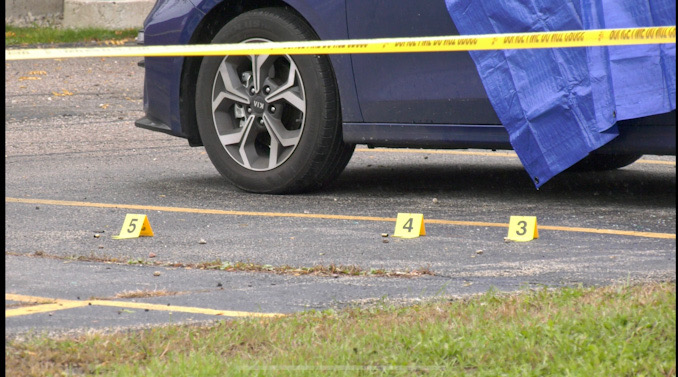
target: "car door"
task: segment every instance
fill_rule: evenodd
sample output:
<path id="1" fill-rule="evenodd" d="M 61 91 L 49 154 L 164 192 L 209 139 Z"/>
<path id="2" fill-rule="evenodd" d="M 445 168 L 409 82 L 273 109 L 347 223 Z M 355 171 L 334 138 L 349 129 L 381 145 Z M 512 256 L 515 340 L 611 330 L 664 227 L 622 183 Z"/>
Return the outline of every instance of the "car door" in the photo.
<path id="1" fill-rule="evenodd" d="M 422 53 L 354 54 L 352 58 L 356 88 L 364 121 L 370 123 L 478 124 L 500 124 L 489 101 L 475 66 L 468 52 L 433 52 Z M 350 39 L 436 36 L 458 34 L 446 8 L 445 0 L 346 0 L 349 35 Z"/>

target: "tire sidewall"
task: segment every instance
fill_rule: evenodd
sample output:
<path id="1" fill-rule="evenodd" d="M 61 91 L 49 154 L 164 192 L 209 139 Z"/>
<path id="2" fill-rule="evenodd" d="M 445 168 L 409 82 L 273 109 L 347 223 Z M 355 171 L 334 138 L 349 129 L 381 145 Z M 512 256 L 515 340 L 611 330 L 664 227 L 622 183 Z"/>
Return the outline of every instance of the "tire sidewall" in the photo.
<path id="1" fill-rule="evenodd" d="M 321 141 L 330 127 L 326 126 L 333 121 L 327 115 L 328 98 L 324 89 L 328 81 L 322 74 L 319 64 L 324 64 L 320 56 L 313 55 L 290 56 L 296 65 L 304 85 L 306 107 L 304 127 L 298 144 L 289 158 L 276 168 L 265 171 L 254 171 L 247 169 L 231 158 L 220 142 L 213 122 L 211 104 L 213 83 L 223 57 L 205 57 L 202 61 L 197 81 L 196 102 L 196 115 L 199 131 L 204 145 L 212 162 L 222 175 L 237 187 L 248 191 L 273 193 L 289 191 L 285 188 L 303 179 L 312 167 L 312 160 L 309 156 L 315 156 L 322 145 Z M 312 30 L 301 30 L 283 17 L 277 17 L 269 11 L 248 12 L 234 19 L 221 29 L 213 39 L 211 43 L 236 43 L 253 38 L 262 38 L 274 41 L 307 40 L 314 38 Z M 335 113 L 334 122 L 338 122 Z"/>

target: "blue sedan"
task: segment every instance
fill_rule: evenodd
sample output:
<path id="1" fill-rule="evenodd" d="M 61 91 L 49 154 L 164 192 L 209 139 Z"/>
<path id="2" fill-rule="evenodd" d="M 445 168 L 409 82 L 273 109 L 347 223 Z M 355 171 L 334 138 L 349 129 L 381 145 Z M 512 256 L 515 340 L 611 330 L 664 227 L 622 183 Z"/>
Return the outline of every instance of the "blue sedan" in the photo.
<path id="1" fill-rule="evenodd" d="M 249 56 L 145 58 L 141 65 L 145 67 L 144 104 L 145 116 L 136 122 L 136 126 L 185 138 L 191 146 L 204 146 L 214 166 L 230 183 L 245 191 L 261 193 L 296 193 L 319 189 L 331 183 L 347 165 L 356 144 L 387 147 L 512 149 L 508 136 L 488 98 L 473 60 L 467 52 L 437 52 L 433 53 L 330 55 L 257 55 Z M 139 41 L 147 45 L 158 45 L 354 39 L 454 35 L 458 33 L 443 0 L 399 0 L 377 1 L 351 0 L 233 0 L 158 0 L 145 22 Z M 577 169 L 598 170 L 614 169 L 630 164 L 644 154 L 675 154 L 675 110 L 670 113 L 618 123 L 620 136 L 573 167 Z"/>

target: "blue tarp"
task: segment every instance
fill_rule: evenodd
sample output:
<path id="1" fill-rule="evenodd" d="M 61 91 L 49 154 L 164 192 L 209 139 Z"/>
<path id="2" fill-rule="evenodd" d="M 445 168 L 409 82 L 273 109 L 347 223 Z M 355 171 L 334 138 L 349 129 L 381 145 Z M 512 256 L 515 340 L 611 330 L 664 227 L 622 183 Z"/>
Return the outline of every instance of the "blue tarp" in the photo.
<path id="1" fill-rule="evenodd" d="M 537 188 L 618 135 L 615 121 L 669 112 L 676 109 L 676 53 L 674 43 L 643 45 L 577 48 L 477 51 L 470 52 L 495 111 L 510 135 L 511 144 Z M 461 35 L 664 26 L 676 25 L 676 0 L 445 0 L 451 17 Z"/>

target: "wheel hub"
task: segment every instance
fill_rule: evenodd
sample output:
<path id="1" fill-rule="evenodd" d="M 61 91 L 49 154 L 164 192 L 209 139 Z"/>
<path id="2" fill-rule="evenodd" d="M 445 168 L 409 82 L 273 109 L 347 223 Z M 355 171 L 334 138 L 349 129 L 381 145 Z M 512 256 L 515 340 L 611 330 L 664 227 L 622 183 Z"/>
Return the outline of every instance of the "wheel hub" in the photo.
<path id="1" fill-rule="evenodd" d="M 260 95 L 256 95 L 251 97 L 251 102 L 250 100 L 252 111 L 252 113 L 258 116 L 261 116 L 264 112 L 267 106 L 267 103 L 264 97 Z"/>

